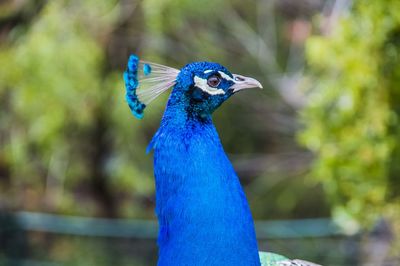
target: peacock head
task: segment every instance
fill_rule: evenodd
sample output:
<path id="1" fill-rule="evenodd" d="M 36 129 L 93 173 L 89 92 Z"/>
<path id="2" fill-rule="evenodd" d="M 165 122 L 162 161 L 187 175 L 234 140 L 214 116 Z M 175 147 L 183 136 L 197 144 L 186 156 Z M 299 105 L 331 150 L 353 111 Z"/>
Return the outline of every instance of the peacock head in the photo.
<path id="1" fill-rule="evenodd" d="M 188 113 L 201 116 L 210 114 L 232 95 L 244 89 L 253 88 L 262 88 L 261 83 L 255 79 L 236 74 L 232 74 L 223 66 L 217 63 L 205 62 L 197 62 L 189 63 L 180 70 L 173 68 L 140 60 L 136 55 L 131 55 L 128 62 L 127 69 L 124 74 L 126 89 L 126 99 L 133 114 L 138 118 L 142 118 L 144 110 L 149 103 L 165 91 L 172 87 L 173 88 L 167 108 L 177 107 L 183 109 Z"/>

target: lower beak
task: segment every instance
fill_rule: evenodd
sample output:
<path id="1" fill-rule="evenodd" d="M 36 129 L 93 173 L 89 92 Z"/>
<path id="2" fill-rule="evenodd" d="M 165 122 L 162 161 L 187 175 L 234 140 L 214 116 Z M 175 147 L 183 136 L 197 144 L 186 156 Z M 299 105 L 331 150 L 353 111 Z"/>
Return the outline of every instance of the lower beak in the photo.
<path id="1" fill-rule="evenodd" d="M 231 89 L 233 89 L 233 93 L 244 89 L 255 88 L 263 88 L 261 84 L 258 80 L 255 79 L 250 77 L 246 77 L 241 75 L 233 74 L 233 78 L 235 83 L 231 86 Z"/>

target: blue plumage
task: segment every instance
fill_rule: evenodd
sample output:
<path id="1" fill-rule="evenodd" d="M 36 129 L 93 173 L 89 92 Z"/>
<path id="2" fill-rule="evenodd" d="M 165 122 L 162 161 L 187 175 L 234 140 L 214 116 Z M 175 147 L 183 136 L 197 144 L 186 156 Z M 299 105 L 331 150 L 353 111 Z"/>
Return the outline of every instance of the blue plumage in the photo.
<path id="1" fill-rule="evenodd" d="M 160 249 L 158 265 L 259 265 L 258 251 L 253 222 L 246 199 L 234 170 L 224 152 L 215 128 L 212 123 L 211 116 L 212 111 L 233 94 L 229 91 L 232 81 L 224 81 L 220 87 L 227 93 L 214 96 L 208 95 L 204 92 L 196 93 L 197 89 L 192 86 L 193 75 L 204 76 L 203 71 L 211 69 L 223 71 L 229 75 L 231 74 L 220 65 L 207 63 L 193 63 L 183 68 L 177 78 L 177 82 L 169 99 L 160 127 L 151 143 L 154 149 L 154 172 L 156 180 L 156 198 L 157 206 L 156 210 L 160 225 L 159 244 Z"/>
<path id="2" fill-rule="evenodd" d="M 124 73 L 124 78 L 126 90 L 126 100 L 134 116 L 140 119 L 143 117 L 143 112 L 146 106 L 145 104 L 139 101 L 136 94 L 136 90 L 139 84 L 137 77 L 138 77 L 138 72 L 139 58 L 135 55 L 131 55 L 128 61 L 127 69 Z"/>
<path id="3" fill-rule="evenodd" d="M 135 116 L 141 118 L 147 103 L 169 88 L 173 87 L 160 127 L 149 145 L 148 151 L 154 149 L 154 171 L 156 187 L 156 211 L 160 228 L 158 241 L 159 249 L 158 266 L 171 265 L 175 266 L 188 265 L 213 266 L 233 266 L 237 265 L 256 266 L 260 265 L 260 261 L 252 216 L 246 198 L 236 174 L 222 147 L 218 134 L 212 122 L 212 113 L 226 100 L 240 90 L 263 86 L 255 79 L 231 73 L 224 67 L 217 63 L 203 62 L 191 63 L 179 70 L 147 62 L 142 62 L 135 56 L 131 56 L 124 76 L 126 84 L 128 104 Z M 263 252 L 264 265 L 293 265 L 285 257 Z M 153 84 L 146 89 L 145 83 Z M 297 265 L 313 265 L 311 264 L 301 264 L 296 260 Z"/>
<path id="4" fill-rule="evenodd" d="M 258 252 L 253 223 L 247 202 L 237 177 L 221 146 L 218 135 L 210 119 L 197 120 L 190 118 L 185 121 L 180 118 L 176 120 L 169 116 L 163 120 L 163 124 L 155 137 L 154 159 L 156 183 L 157 214 L 160 225 L 159 245 L 160 249 L 159 260 L 159 265 L 259 265 Z M 176 126 L 181 126 L 177 131 Z"/>

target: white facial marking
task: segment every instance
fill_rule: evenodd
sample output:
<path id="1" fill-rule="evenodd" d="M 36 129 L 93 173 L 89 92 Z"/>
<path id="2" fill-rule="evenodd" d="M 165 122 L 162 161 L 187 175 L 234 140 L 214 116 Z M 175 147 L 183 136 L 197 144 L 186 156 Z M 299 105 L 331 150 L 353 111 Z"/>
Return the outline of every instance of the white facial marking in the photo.
<path id="1" fill-rule="evenodd" d="M 227 80 L 235 82 L 235 80 L 225 73 L 221 71 L 218 71 L 218 72 L 221 76 L 223 78 L 226 80 Z"/>
<path id="2" fill-rule="evenodd" d="M 214 70 L 205 70 L 204 73 L 206 74 L 212 72 Z"/>
<path id="3" fill-rule="evenodd" d="M 195 86 L 199 88 L 203 91 L 211 95 L 216 95 L 225 94 L 225 92 L 224 90 L 211 87 L 207 84 L 207 79 L 203 79 L 198 77 L 199 76 L 195 76 L 194 78 Z"/>

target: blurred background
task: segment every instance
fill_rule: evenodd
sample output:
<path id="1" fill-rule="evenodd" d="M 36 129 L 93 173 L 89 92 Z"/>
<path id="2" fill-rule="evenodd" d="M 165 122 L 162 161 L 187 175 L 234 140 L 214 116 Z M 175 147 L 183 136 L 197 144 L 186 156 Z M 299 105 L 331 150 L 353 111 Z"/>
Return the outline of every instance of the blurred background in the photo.
<path id="1" fill-rule="evenodd" d="M 260 249 L 330 265 L 400 265 L 400 1 L 300 0 L 208 0 L 200 1 L 178 0 L 54 0 L 1 0 L 0 5 L 0 265 L 155 265 L 157 256 L 154 190 L 151 154 L 145 155 L 145 148 L 158 127 L 168 95 L 159 98 L 146 109 L 144 120 L 133 118 L 125 101 L 122 74 L 129 54 L 134 53 L 147 60 L 178 68 L 192 61 L 216 61 L 228 67 L 232 72 L 255 77 L 263 83 L 265 90 L 248 91 L 232 98 L 214 113 L 214 120 L 225 148 L 245 188 L 256 223 Z"/>

